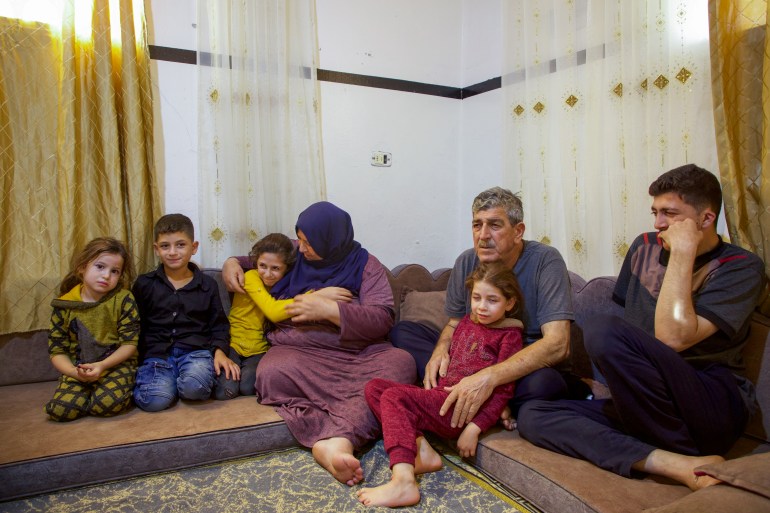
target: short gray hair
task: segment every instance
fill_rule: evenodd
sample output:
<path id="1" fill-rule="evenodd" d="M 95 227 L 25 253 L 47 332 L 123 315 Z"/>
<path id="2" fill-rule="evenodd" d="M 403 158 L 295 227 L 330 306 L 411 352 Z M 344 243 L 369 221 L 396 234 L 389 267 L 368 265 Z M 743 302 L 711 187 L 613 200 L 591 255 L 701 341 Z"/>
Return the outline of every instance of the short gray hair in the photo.
<path id="1" fill-rule="evenodd" d="M 474 200 L 472 206 L 472 212 L 475 216 L 479 211 L 497 208 L 501 208 L 505 210 L 510 222 L 514 226 L 523 222 L 523 207 L 521 199 L 519 195 L 513 193 L 509 190 L 496 186 L 479 193 Z"/>

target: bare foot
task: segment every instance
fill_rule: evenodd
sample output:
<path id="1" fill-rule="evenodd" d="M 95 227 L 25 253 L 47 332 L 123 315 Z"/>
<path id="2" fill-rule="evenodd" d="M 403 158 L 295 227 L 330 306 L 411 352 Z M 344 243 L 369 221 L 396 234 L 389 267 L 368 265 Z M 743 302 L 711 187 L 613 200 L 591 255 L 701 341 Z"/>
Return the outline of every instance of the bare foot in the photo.
<path id="1" fill-rule="evenodd" d="M 333 477 L 340 482 L 349 486 L 355 485 L 363 480 L 363 472 L 359 460 L 354 457 L 352 444 L 346 438 L 328 438 L 330 439 L 320 440 L 313 445 L 312 452 L 314 457 L 319 464 L 332 474 Z"/>
<path id="2" fill-rule="evenodd" d="M 421 436 L 416 439 L 418 449 L 415 461 L 414 470 L 414 474 L 421 474 L 438 471 L 442 468 L 443 464 L 440 456 L 425 438 Z"/>
<path id="3" fill-rule="evenodd" d="M 718 455 L 700 456 L 689 456 L 656 449 L 651 452 L 646 459 L 634 464 L 635 469 L 645 471 L 649 473 L 668 477 L 686 485 L 694 491 L 722 482 L 701 472 L 696 473 L 695 468 L 705 465 L 721 462 L 725 459 Z"/>
<path id="4" fill-rule="evenodd" d="M 376 506 L 393 507 L 408 506 L 416 504 L 420 501 L 420 495 L 418 486 L 414 477 L 414 467 L 406 463 L 394 464 L 392 480 L 388 483 L 374 488 L 363 488 L 356 493 L 359 501 L 366 506 Z"/>
<path id="5" fill-rule="evenodd" d="M 501 413 L 499 422 L 504 429 L 511 431 L 517 428 L 516 420 L 512 417 L 512 413 L 510 407 L 506 405 Z"/>

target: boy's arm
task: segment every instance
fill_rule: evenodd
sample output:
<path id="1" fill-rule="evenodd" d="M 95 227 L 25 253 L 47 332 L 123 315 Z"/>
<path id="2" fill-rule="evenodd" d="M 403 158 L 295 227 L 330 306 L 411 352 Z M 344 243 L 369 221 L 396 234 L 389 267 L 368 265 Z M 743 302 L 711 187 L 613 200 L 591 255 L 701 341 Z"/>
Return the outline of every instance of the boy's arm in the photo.
<path id="1" fill-rule="evenodd" d="M 229 322 L 219 297 L 218 286 L 212 277 L 212 287 L 210 287 L 210 308 L 209 306 L 210 317 L 208 322 L 210 337 L 210 347 L 213 355 L 216 356 L 215 350 L 220 349 L 227 357 L 230 347 L 230 337 L 229 333 L 230 327 Z"/>
<path id="2" fill-rule="evenodd" d="M 210 309 L 209 330 L 211 335 L 210 342 L 210 348 L 212 352 L 215 374 L 218 376 L 224 371 L 226 378 L 236 380 L 240 379 L 240 367 L 236 364 L 228 357 L 230 349 L 230 328 L 229 321 L 225 313 L 219 297 L 218 289 L 218 285 L 214 282 L 211 289 L 210 300 Z"/>

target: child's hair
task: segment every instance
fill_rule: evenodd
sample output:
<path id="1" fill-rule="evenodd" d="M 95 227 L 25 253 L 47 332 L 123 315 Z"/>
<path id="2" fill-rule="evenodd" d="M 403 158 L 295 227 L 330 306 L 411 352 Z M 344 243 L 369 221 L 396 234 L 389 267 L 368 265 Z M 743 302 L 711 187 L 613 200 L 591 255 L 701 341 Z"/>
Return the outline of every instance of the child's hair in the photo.
<path id="1" fill-rule="evenodd" d="M 264 253 L 273 253 L 279 255 L 287 266 L 287 270 L 291 268 L 296 260 L 296 251 L 293 243 L 286 235 L 279 233 L 272 233 L 267 235 L 255 243 L 250 251 L 249 256 L 253 266 L 256 267 L 259 256 Z"/>
<path id="2" fill-rule="evenodd" d="M 157 241 L 160 235 L 181 232 L 188 236 L 191 241 L 194 241 L 194 227 L 192 221 L 185 215 L 177 213 L 163 215 L 156 223 L 154 229 L 154 241 Z"/>
<path id="3" fill-rule="evenodd" d="M 498 262 L 480 264 L 466 280 L 465 284 L 467 289 L 472 290 L 475 283 L 479 281 L 485 282 L 499 289 L 507 300 L 513 298 L 515 299 L 515 307 L 505 314 L 506 317 L 520 317 L 520 313 L 523 312 L 524 297 L 517 279 L 511 269 Z"/>
<path id="4" fill-rule="evenodd" d="M 70 271 L 60 284 L 60 294 L 65 294 L 74 287 L 82 282 L 84 268 L 92 261 L 100 255 L 104 253 L 116 254 L 122 257 L 123 261 L 123 266 L 118 286 L 122 288 L 129 288 L 134 279 L 134 270 L 131 256 L 124 243 L 114 238 L 108 237 L 100 237 L 94 239 L 87 244 L 83 250 L 73 256 L 71 262 Z"/>

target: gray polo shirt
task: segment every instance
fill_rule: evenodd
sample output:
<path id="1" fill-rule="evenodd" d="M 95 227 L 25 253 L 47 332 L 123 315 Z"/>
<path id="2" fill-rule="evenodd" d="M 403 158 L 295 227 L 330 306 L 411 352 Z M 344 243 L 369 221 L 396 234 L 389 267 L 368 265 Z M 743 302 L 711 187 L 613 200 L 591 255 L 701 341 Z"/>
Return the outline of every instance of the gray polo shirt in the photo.
<path id="1" fill-rule="evenodd" d="M 550 246 L 534 241 L 524 241 L 524 249 L 513 269 L 524 295 L 524 315 L 522 320 L 525 327 L 525 346 L 542 338 L 541 326 L 546 323 L 559 320 L 575 320 L 572 306 L 570 282 L 566 266 L 558 250 Z M 445 311 L 448 316 L 458 318 L 470 313 L 471 308 L 470 293 L 465 286 L 465 280 L 480 263 L 474 249 L 468 249 L 458 257 L 452 270 L 448 284 Z"/>

